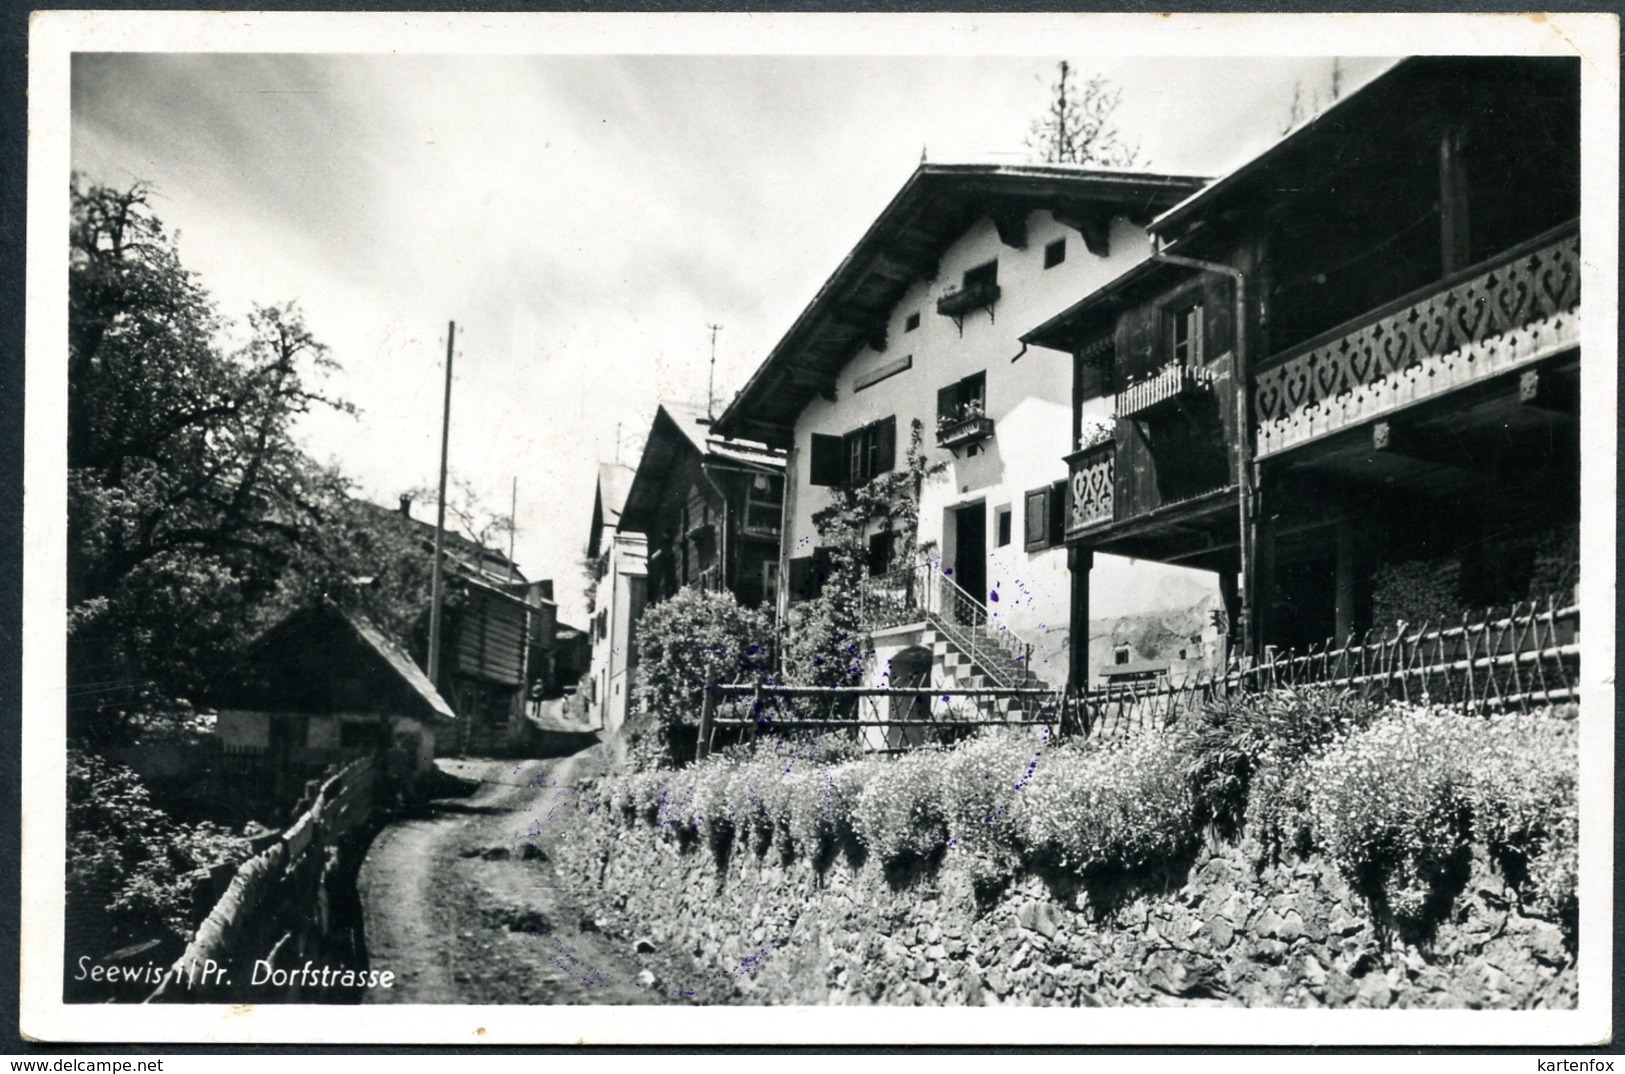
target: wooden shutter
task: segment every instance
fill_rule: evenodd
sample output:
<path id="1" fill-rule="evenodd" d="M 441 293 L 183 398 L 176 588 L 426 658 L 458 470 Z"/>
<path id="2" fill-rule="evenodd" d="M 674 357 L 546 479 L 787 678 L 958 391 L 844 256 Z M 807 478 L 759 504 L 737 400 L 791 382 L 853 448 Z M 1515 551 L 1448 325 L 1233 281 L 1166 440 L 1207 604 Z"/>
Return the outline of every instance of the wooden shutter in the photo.
<path id="1" fill-rule="evenodd" d="M 842 437 L 819 434 L 812 434 L 811 439 L 809 484 L 816 486 L 832 487 L 842 484 L 846 473 L 846 455 Z"/>
<path id="2" fill-rule="evenodd" d="M 790 601 L 799 601 L 811 599 L 816 596 L 817 592 L 813 585 L 812 575 L 813 560 L 811 556 L 791 557 L 788 562 L 789 572 L 789 582 L 788 597 Z"/>
<path id="3" fill-rule="evenodd" d="M 1048 542 L 1050 547 L 1058 547 L 1065 543 L 1066 499 L 1068 487 L 1068 481 L 1060 481 L 1051 486 L 1048 505 Z"/>
<path id="4" fill-rule="evenodd" d="M 892 471 L 895 466 L 896 440 L 896 420 L 894 415 L 875 423 L 872 434 L 875 438 L 876 447 L 873 471 L 868 477 Z"/>
<path id="5" fill-rule="evenodd" d="M 939 420 L 950 415 L 954 415 L 958 404 L 958 383 L 939 389 L 937 396 L 937 413 Z"/>
<path id="6" fill-rule="evenodd" d="M 1051 489 L 1047 487 L 1028 491 L 1025 495 L 1025 520 L 1024 547 L 1026 551 L 1037 551 L 1048 547 L 1050 530 L 1049 513 Z"/>

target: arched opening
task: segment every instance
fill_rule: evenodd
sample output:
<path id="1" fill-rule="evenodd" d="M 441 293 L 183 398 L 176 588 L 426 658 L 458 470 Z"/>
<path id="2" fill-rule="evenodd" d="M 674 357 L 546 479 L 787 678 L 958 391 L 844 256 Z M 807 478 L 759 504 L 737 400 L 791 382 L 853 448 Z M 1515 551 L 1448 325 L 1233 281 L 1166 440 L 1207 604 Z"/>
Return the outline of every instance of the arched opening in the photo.
<path id="1" fill-rule="evenodd" d="M 931 686 L 932 655 L 928 647 L 914 646 L 903 650 L 890 660 L 888 679 L 894 688 L 904 689 Z M 921 698 L 894 696 L 889 699 L 889 720 L 920 720 L 928 718 L 929 698 Z M 891 726 L 886 728 L 886 743 L 889 748 L 896 749 L 914 746 L 924 741 L 928 729 L 920 726 Z"/>

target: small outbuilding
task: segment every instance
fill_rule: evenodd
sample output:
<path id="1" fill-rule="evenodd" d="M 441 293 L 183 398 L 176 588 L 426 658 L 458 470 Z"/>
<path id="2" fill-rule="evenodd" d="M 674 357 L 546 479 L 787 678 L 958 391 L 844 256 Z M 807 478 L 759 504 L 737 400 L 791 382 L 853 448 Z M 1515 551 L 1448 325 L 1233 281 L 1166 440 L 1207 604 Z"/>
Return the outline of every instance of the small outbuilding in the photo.
<path id="1" fill-rule="evenodd" d="M 293 613 L 262 634 L 232 676 L 209 693 L 209 701 L 218 711 L 217 731 L 223 769 L 258 777 L 278 803 L 327 767 L 369 754 L 390 754 L 405 779 L 426 771 L 434 762 L 436 733 L 456 723 L 452 709 L 406 652 L 363 616 L 327 601 Z"/>

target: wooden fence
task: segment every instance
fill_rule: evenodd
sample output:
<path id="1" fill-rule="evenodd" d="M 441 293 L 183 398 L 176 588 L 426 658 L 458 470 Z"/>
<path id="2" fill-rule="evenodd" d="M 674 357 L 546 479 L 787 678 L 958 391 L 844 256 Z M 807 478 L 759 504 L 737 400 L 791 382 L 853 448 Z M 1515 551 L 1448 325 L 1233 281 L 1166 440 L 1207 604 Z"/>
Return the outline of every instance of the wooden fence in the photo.
<path id="1" fill-rule="evenodd" d="M 256 959 L 274 959 L 279 951 L 291 956 L 306 948 L 311 933 L 321 931 L 328 923 L 321 910 L 334 847 L 372 817 L 376 763 L 369 757 L 355 761 L 320 782 L 310 806 L 271 844 L 243 863 L 168 975 L 147 1001 L 152 1002 L 238 1001 L 249 994 Z M 285 988 L 277 990 L 277 999 L 297 998 Z"/>
<path id="2" fill-rule="evenodd" d="M 1330 644 L 1302 653 L 1271 653 L 1265 661 L 1219 674 L 1201 674 L 1068 693 L 1047 688 L 826 688 L 731 684 L 717 687 L 705 698 L 697 756 L 707 756 L 720 736 L 733 740 L 792 730 L 850 730 L 880 752 L 898 752 L 923 744 L 952 742 L 986 726 L 1051 726 L 1061 735 L 1103 739 L 1161 730 L 1218 698 L 1274 689 L 1319 686 L 1343 689 L 1377 703 L 1401 701 L 1444 705 L 1472 713 L 1530 710 L 1579 698 L 1579 612 L 1571 601 L 1554 597 L 1446 625 L 1426 624 L 1376 629 L 1338 648 Z"/>

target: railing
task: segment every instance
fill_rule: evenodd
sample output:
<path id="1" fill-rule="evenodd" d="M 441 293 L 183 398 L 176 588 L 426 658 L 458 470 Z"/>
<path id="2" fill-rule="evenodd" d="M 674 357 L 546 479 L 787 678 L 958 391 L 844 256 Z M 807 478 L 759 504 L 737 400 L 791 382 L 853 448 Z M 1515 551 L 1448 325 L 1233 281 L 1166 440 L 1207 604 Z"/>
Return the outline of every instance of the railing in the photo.
<path id="1" fill-rule="evenodd" d="M 985 727 L 1045 726 L 1058 731 L 1068 718 L 1064 693 L 1048 687 L 1008 688 L 960 688 L 801 687 L 740 683 L 718 685 L 705 693 L 696 756 L 701 760 L 716 748 L 718 738 L 735 739 L 805 731 L 848 731 L 875 752 L 899 752 L 922 745 L 949 745 Z M 1003 716 L 988 713 L 1001 701 L 1006 705 Z M 905 703 L 895 712 L 895 702 Z"/>
<path id="2" fill-rule="evenodd" d="M 1386 305 L 1290 351 L 1253 377 L 1254 412 L 1257 424 L 1257 456 L 1264 457 L 1422 400 L 1524 365 L 1577 344 L 1580 259 L 1578 225 L 1574 221 L 1455 276 Z"/>
<path id="3" fill-rule="evenodd" d="M 1208 389 L 1212 383 L 1212 376 L 1206 369 L 1189 367 L 1179 362 L 1169 362 L 1156 372 L 1143 379 L 1125 386 L 1117 395 L 1116 413 L 1119 418 L 1143 415 L 1188 392 Z"/>
<path id="4" fill-rule="evenodd" d="M 1085 530 L 1112 521 L 1114 517 L 1114 485 L 1115 443 L 1109 440 L 1066 456 L 1069 474 L 1066 508 L 1065 536 L 1069 539 Z"/>
<path id="5" fill-rule="evenodd" d="M 984 439 L 993 435 L 995 422 L 990 418 L 978 414 L 974 416 L 960 417 L 947 422 L 939 421 L 937 436 L 937 442 L 940 447 L 953 448 Z"/>
<path id="6" fill-rule="evenodd" d="M 184 952 L 151 995 L 148 1002 L 240 1000 L 268 990 L 252 987 L 251 972 L 257 958 L 277 959 L 275 953 L 325 925 L 320 892 L 333 865 L 332 848 L 372 817 L 377 763 L 369 757 L 354 762 L 319 782 L 310 804 L 287 829 L 238 867 L 226 890 L 197 929 Z M 205 974 L 200 983 L 194 974 L 205 966 L 219 969 L 219 975 Z M 284 992 L 283 998 L 297 1000 L 298 994 Z"/>
<path id="7" fill-rule="evenodd" d="M 927 621 L 967 655 L 984 676 L 1006 688 L 1020 687 L 1032 681 L 1029 667 L 1032 645 L 1001 623 L 994 626 L 985 605 L 956 584 L 938 563 L 923 563 L 865 579 L 860 592 L 860 614 L 867 629 L 876 630 L 912 622 Z"/>
<path id="8" fill-rule="evenodd" d="M 1488 612 L 1448 625 L 1405 625 L 1376 629 L 1337 648 L 1330 644 L 1302 653 L 1273 653 L 1267 660 L 1223 674 L 1199 673 L 1178 681 L 1169 679 L 1096 689 L 1070 699 L 1067 711 L 1077 715 L 1079 723 L 1063 722 L 1061 731 L 1095 738 L 1163 729 L 1217 697 L 1287 688 L 1314 686 L 1344 689 L 1372 702 L 1421 702 L 1442 705 L 1474 714 L 1529 710 L 1579 699 L 1579 608 L 1559 597 L 1516 605 L 1503 614 Z"/>

